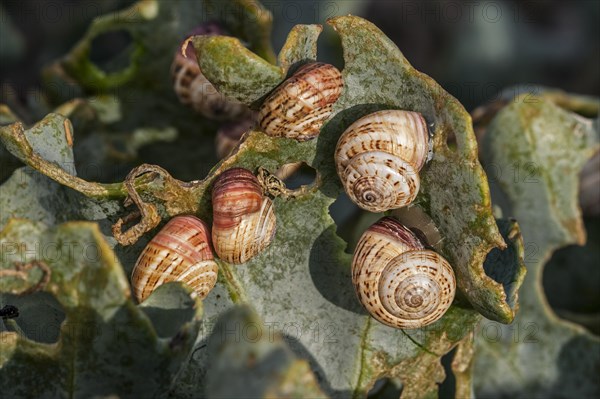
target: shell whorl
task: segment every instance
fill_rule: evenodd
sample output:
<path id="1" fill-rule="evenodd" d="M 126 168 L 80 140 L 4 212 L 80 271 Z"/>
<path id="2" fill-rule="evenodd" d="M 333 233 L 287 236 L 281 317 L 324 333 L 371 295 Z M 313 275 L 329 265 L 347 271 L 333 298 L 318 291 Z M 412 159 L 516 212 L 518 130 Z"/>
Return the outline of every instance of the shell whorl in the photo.
<path id="1" fill-rule="evenodd" d="M 178 48 L 171 66 L 171 72 L 174 83 L 174 89 L 181 103 L 192 108 L 196 111 L 209 119 L 220 120 L 231 120 L 236 119 L 250 113 L 249 108 L 245 105 L 238 101 L 225 96 L 218 91 L 202 73 L 197 61 L 195 51 L 192 45 L 188 45 L 185 52 L 185 57 Z M 191 34 L 194 35 L 222 35 L 224 32 L 217 23 L 207 23 L 195 29 Z"/>
<path id="2" fill-rule="evenodd" d="M 189 216 L 177 216 L 171 219 L 147 245 L 139 256 L 132 273 L 132 284 L 134 293 L 139 302 L 143 301 L 159 286 L 170 281 L 181 281 L 192 287 L 201 298 L 205 297 L 214 286 L 217 279 L 218 269 L 211 248 L 210 233 L 207 225 L 197 217 Z"/>
<path id="3" fill-rule="evenodd" d="M 362 208 L 372 212 L 380 212 L 405 206 L 413 202 L 420 188 L 420 179 L 411 164 L 394 155 L 380 151 L 373 151 L 359 154 L 352 158 L 342 175 L 346 191 L 351 200 Z"/>
<path id="4" fill-rule="evenodd" d="M 318 62 L 307 64 L 298 69 L 293 75 L 278 87 L 262 104 L 258 116 L 259 124 L 262 130 L 270 136 L 291 138 L 301 141 L 312 139 L 318 135 L 322 126 L 332 113 L 333 105 L 341 94 L 343 83 L 342 75 L 338 69 L 331 65 Z"/>
<path id="5" fill-rule="evenodd" d="M 275 233 L 276 225 L 276 219 L 272 202 L 269 198 L 264 196 L 257 178 L 248 170 L 241 168 L 233 168 L 222 173 L 215 182 L 212 193 L 213 213 L 213 225 L 212 234 L 215 251 L 220 258 L 227 262 L 235 264 L 245 263 L 266 248 L 270 243 Z"/>
<path id="6" fill-rule="evenodd" d="M 222 228 L 230 228 L 240 223 L 241 216 L 257 212 L 260 208 L 264 198 L 262 189 L 256 177 L 248 170 L 241 168 L 232 168 L 222 173 L 217 177 L 213 186 L 212 194 L 213 214 L 213 225 Z"/>
<path id="7" fill-rule="evenodd" d="M 335 152 L 336 168 L 346 192 L 357 205 L 366 210 L 373 212 L 380 212 L 409 205 L 415 199 L 420 187 L 419 171 L 426 161 L 428 150 L 428 131 L 426 122 L 419 113 L 397 110 L 387 110 L 373 113 L 358 120 L 348 127 L 339 139 Z"/>
<path id="8" fill-rule="evenodd" d="M 374 318 L 387 325 L 398 328 L 419 328 L 437 321 L 448 309 L 455 295 L 456 285 L 454 273 L 451 267 L 445 259 L 435 252 L 424 248 L 423 243 L 408 229 L 394 219 L 387 217 L 377 222 L 366 231 L 360 239 L 354 254 L 352 266 L 352 278 L 359 300 Z"/>

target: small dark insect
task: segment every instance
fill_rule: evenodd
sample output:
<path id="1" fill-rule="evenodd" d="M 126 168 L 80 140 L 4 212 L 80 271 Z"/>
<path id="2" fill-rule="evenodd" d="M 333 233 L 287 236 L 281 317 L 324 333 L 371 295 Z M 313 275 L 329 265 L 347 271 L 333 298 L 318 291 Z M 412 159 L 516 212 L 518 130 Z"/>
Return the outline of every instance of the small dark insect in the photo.
<path id="1" fill-rule="evenodd" d="M 0 309 L 0 315 L 3 320 L 15 318 L 19 316 L 19 312 L 18 308 L 12 305 L 7 305 Z"/>

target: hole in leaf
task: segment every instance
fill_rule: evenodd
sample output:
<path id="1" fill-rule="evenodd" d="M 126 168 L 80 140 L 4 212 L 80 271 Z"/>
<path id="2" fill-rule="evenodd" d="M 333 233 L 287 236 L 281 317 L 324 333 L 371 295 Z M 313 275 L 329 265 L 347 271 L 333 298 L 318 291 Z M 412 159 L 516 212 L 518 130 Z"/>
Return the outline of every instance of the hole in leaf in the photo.
<path id="1" fill-rule="evenodd" d="M 453 372 L 452 367 L 452 362 L 457 350 L 455 346 L 455 348 L 441 358 L 441 362 L 445 372 L 446 377 L 443 382 L 439 386 L 439 394 L 438 392 L 440 398 L 451 398 L 455 397 L 456 385 L 456 378 Z"/>
<path id="2" fill-rule="evenodd" d="M 449 132 L 447 137 L 446 142 L 448 148 L 451 152 L 456 153 L 458 149 L 458 145 L 456 137 L 453 132 Z"/>
<path id="3" fill-rule="evenodd" d="M 330 215 L 335 221 L 337 228 L 337 235 L 347 242 L 346 253 L 352 254 L 357 243 L 364 231 L 383 216 L 383 213 L 373 213 L 363 210 L 351 201 L 345 193 L 341 193 L 333 204 L 329 208 Z"/>
<path id="4" fill-rule="evenodd" d="M 340 35 L 336 34 L 332 27 L 326 24 L 325 25 L 324 30 L 319 36 L 317 41 L 318 55 L 318 61 L 328 63 L 336 67 L 338 70 L 343 71 L 345 64 L 343 56 L 341 37 Z"/>
<path id="5" fill-rule="evenodd" d="M 275 175 L 280 179 L 284 181 L 288 189 L 293 190 L 299 189 L 302 186 L 310 185 L 315 181 L 317 174 L 316 170 L 308 165 L 304 162 L 299 162 L 297 163 L 290 163 L 284 165 L 276 171 Z"/>
<path id="6" fill-rule="evenodd" d="M 556 251 L 544 268 L 543 279 L 543 286 L 548 302 L 555 312 L 561 317 L 581 325 L 596 335 L 600 335 L 600 292 L 598 288 L 600 281 L 600 248 L 598 244 L 600 240 L 600 217 L 586 217 L 584 221 L 587 234 L 587 243 L 583 246 L 571 245 Z"/>
<path id="7" fill-rule="evenodd" d="M 0 294 L 0 308 L 10 305 L 18 308 L 18 316 L 8 319 L 0 320 L 0 331 L 10 331 L 22 334 L 27 338 L 33 341 L 49 344 L 58 342 L 61 326 L 65 318 L 65 313 L 63 308 L 54 296 L 46 292 L 36 292 L 31 294 L 21 296 L 9 294 Z"/>
<path id="8" fill-rule="evenodd" d="M 508 245 L 506 249 L 494 248 L 487 254 L 483 265 L 483 269 L 486 275 L 497 283 L 501 284 L 506 296 L 506 302 L 513 310 L 516 309 L 518 296 L 516 291 L 520 285 L 521 267 L 520 269 L 521 262 L 519 253 L 516 245 Z M 519 232 L 514 229 L 513 220 L 507 219 L 499 219 L 497 222 L 499 230 L 507 243 L 510 241 L 519 239 Z M 524 251 L 527 253 L 527 246 Z"/>
<path id="9" fill-rule="evenodd" d="M 189 322 L 193 318 L 195 311 L 195 302 L 183 288 L 181 283 L 177 282 L 171 282 L 159 286 L 139 307 L 148 317 L 151 321 L 159 337 L 163 338 L 175 336 L 181 329 L 185 323 Z"/>
<path id="10" fill-rule="evenodd" d="M 91 43 L 90 56 L 90 61 L 105 73 L 110 74 L 118 72 L 127 69 L 130 64 L 134 48 L 132 34 L 125 30 L 116 30 L 114 31 L 106 32 L 99 35 L 94 38 Z"/>
<path id="11" fill-rule="evenodd" d="M 400 380 L 388 377 L 384 377 L 377 380 L 366 396 L 370 399 L 380 399 L 397 398 L 401 396 L 402 390 L 402 384 Z"/>
<path id="12" fill-rule="evenodd" d="M 212 145 L 201 144 L 199 140 L 200 135 L 188 134 L 181 134 L 174 140 L 170 142 L 157 142 L 143 146 L 138 151 L 140 162 L 154 164 L 158 164 L 170 173 L 174 178 L 185 181 L 195 180 L 206 175 L 218 161 L 217 155 Z"/>

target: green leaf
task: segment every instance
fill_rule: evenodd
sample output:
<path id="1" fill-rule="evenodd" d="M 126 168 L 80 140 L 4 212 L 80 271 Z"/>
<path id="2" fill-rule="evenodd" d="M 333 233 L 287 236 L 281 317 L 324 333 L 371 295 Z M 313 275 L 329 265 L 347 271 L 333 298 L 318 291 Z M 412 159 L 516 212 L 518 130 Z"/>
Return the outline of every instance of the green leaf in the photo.
<path id="1" fill-rule="evenodd" d="M 274 243 L 262 255 L 240 268 L 220 263 L 232 301 L 251 304 L 265 320 L 278 322 L 281 329 L 295 327 L 296 351 L 311 359 L 311 366 L 325 377 L 321 382 L 332 396 L 362 396 L 382 374 L 400 377 L 405 384 L 403 394 L 409 398 L 438 390 L 436 386 L 444 377 L 439 358 L 466 336 L 479 320 L 476 312 L 453 306 L 444 318 L 429 328 L 405 332 L 381 325 L 367 316 L 356 300 L 349 273 L 350 256 L 344 253 L 345 244 L 335 235 L 336 227 L 326 211 L 342 190 L 333 165 L 333 152 L 337 139 L 345 127 L 364 114 L 383 108 L 401 108 L 420 111 L 435 124 L 435 158 L 424 170 L 424 187 L 419 203 L 437 224 L 445 241 L 442 252 L 456 267 L 460 287 L 475 307 L 486 315 L 506 322 L 512 319 L 516 305 L 516 293 L 524 272 L 521 258 L 523 249 L 517 227 L 511 224 L 506 238 L 509 248 L 493 255 L 487 268 L 498 278 L 498 283 L 485 275 L 483 261 L 493 247 L 505 246 L 492 215 L 486 178 L 477 160 L 476 144 L 467 112 L 429 78 L 413 70 L 394 45 L 374 25 L 355 17 L 341 17 L 331 21 L 342 38 L 345 51 L 344 92 L 335 106 L 336 114 L 323 129 L 318 140 L 300 143 L 291 140 L 270 138 L 259 132 L 249 133 L 237 152 L 217 167 L 206 182 L 198 186 L 198 192 L 203 192 L 214 175 L 235 165 L 255 170 L 259 165 L 273 171 L 285 163 L 304 161 L 318 170 L 322 184 L 317 191 L 295 200 L 275 199 L 278 227 Z M 203 199 L 196 212 L 210 221 L 210 205 L 207 195 L 197 195 Z M 207 318 L 211 320 L 222 310 L 222 305 L 212 307 L 210 295 L 206 305 Z M 460 144 L 455 153 L 446 146 L 446 135 L 452 131 Z M 208 365 L 191 362 L 189 367 L 204 370 Z"/>
<path id="2" fill-rule="evenodd" d="M 452 97 L 430 78 L 413 69 L 394 44 L 373 25 L 359 18 L 347 17 L 337 17 L 330 21 L 341 37 L 344 50 L 345 66 L 344 71 L 345 91 L 335 107 L 340 113 L 323 133 L 334 131 L 338 134 L 351 122 L 377 108 L 397 108 L 420 112 L 433 127 L 434 158 L 421 172 L 422 186 L 417 202 L 431 217 L 444 239 L 442 253 L 454 267 L 459 288 L 474 308 L 487 317 L 504 322 L 510 322 L 515 313 L 508 303 L 502 286 L 487 276 L 482 267 L 484 259 L 492 248 L 505 247 L 492 215 L 487 179 L 477 159 L 477 145 L 471 124 L 471 118 L 458 101 Z M 448 148 L 447 139 L 451 133 L 456 138 L 457 150 Z M 329 156 L 323 161 L 331 164 L 333 157 Z M 325 151 L 322 155 L 329 155 L 334 153 Z"/>
<path id="3" fill-rule="evenodd" d="M 422 172 L 423 186 L 418 205 L 423 207 L 443 233 L 445 243 L 442 251 L 456 266 L 459 286 L 475 308 L 487 317 L 508 322 L 514 317 L 514 312 L 508 303 L 502 286 L 488 277 L 482 267 L 486 254 L 496 246 L 504 246 L 491 213 L 489 191 L 484 173 L 477 160 L 476 144 L 470 124 L 470 118 L 462 106 L 429 78 L 413 69 L 391 41 L 384 37 L 376 27 L 359 18 L 339 17 L 330 21 L 342 37 L 346 62 L 344 71 L 345 91 L 335 107 L 339 114 L 323 129 L 321 140 L 329 150 L 319 152 L 314 166 L 322 172 L 319 163 L 323 162 L 331 170 L 334 144 L 343 128 L 364 114 L 383 108 L 398 108 L 414 110 L 422 113 L 435 127 L 434 143 L 436 156 Z M 458 151 L 451 151 L 446 144 L 447 135 L 453 133 L 458 143 Z M 328 175 L 323 172 L 323 182 L 328 183 Z M 216 71 L 220 62 L 218 58 L 213 67 Z M 293 32 L 288 40 L 293 40 L 297 33 Z M 229 93 L 233 96 L 241 96 L 241 93 Z M 395 71 L 395 80 L 389 71 Z M 236 90 L 235 85 L 231 85 L 230 90 Z M 330 156 L 321 160 L 324 155 Z"/>
<path id="4" fill-rule="evenodd" d="M 101 234 L 96 224 L 88 222 L 70 222 L 54 228 L 20 219 L 11 219 L 0 234 L 0 244 L 3 250 L 0 265 L 3 292 L 21 293 L 20 298 L 3 294 L 0 298 L 1 306 L 18 301 L 21 311 L 18 317 L 8 323 L 8 331 L 0 331 L 0 380 L 3 395 L 10 397 L 90 397 L 99 395 L 136 396 L 150 396 L 166 392 L 191 347 L 198 328 L 198 320 L 201 314 L 201 302 L 190 299 L 190 290 L 177 286 L 176 292 L 183 301 L 171 308 L 186 312 L 186 317 L 175 318 L 176 312 L 169 312 L 170 317 L 163 320 L 177 325 L 176 334 L 164 340 L 159 339 L 149 318 L 131 301 L 129 284 L 118 261 Z M 54 305 L 55 311 L 64 315 L 57 343 L 37 342 L 39 331 L 59 327 L 40 324 L 48 310 L 40 301 L 41 295 L 23 294 L 23 280 L 7 274 L 14 271 L 18 264 L 27 264 L 35 261 L 34 267 L 27 272 L 41 282 L 40 269 L 48 280 L 34 289 L 47 293 L 45 303 Z M 161 296 L 167 285 L 153 296 Z M 29 276 L 24 283 L 32 285 Z"/>
<path id="5" fill-rule="evenodd" d="M 179 146 L 154 146 L 149 154 L 155 154 L 166 148 L 177 153 L 177 157 L 166 158 L 162 166 L 181 177 L 191 180 L 203 177 L 218 160 L 212 145 L 206 145 L 198 139 L 209 137 L 213 141 L 217 125 L 192 109 L 180 103 L 175 93 L 171 68 L 176 53 L 180 51 L 181 42 L 192 34 L 194 29 L 207 22 L 220 22 L 226 30 L 243 40 L 251 50 L 256 51 L 268 61 L 275 61 L 270 42 L 271 16 L 256 0 L 195 1 L 177 0 L 142 0 L 125 9 L 96 18 L 85 33 L 66 56 L 45 68 L 43 72 L 44 87 L 54 106 L 77 97 L 92 96 L 91 100 L 108 95 L 118 101 L 119 107 L 118 119 L 106 124 L 113 135 L 129 133 L 139 129 L 172 129 L 177 133 Z M 129 53 L 129 62 L 126 67 L 110 74 L 90 60 L 94 40 L 110 33 L 123 33 L 131 36 L 132 42 L 124 51 Z M 119 56 L 115 50 L 115 64 Z"/>
<path id="6" fill-rule="evenodd" d="M 288 71 L 292 65 L 300 62 L 315 61 L 317 58 L 317 41 L 319 36 L 323 29 L 321 25 L 296 25 L 290 32 L 285 43 L 278 56 L 279 64 L 284 71 Z"/>
<path id="7" fill-rule="evenodd" d="M 208 20 L 207 5 L 202 2 L 194 2 L 159 0 L 141 0 L 127 9 L 96 18 L 83 38 L 78 42 L 70 53 L 60 62 L 67 74 L 78 81 L 83 87 L 96 91 L 100 91 L 121 86 L 146 74 L 151 67 L 145 64 L 162 49 L 169 47 L 173 54 L 177 43 L 195 27 Z M 271 20 L 270 14 L 253 0 L 232 0 L 224 2 L 227 7 L 237 12 L 217 15 L 217 20 L 221 19 L 245 39 L 249 39 L 251 48 L 260 50 L 266 54 L 270 53 L 269 39 Z M 106 73 L 89 59 L 93 39 L 105 33 L 124 29 L 132 35 L 133 43 L 129 66 L 117 72 Z M 160 59 L 160 64 L 168 60 Z"/>
<path id="8" fill-rule="evenodd" d="M 245 48 L 240 41 L 234 38 L 222 36 L 195 36 L 192 41 L 195 48 L 199 65 L 207 79 L 222 93 L 227 96 L 238 100 L 248 105 L 252 104 L 264 97 L 282 81 L 291 66 L 297 62 L 316 60 L 317 48 L 317 39 L 323 28 L 319 25 L 297 25 L 290 33 L 278 57 L 280 67 L 271 64 Z"/>
<path id="9" fill-rule="evenodd" d="M 259 99 L 273 89 L 276 85 L 280 83 L 284 75 L 282 70 L 263 59 L 243 46 L 239 39 L 226 36 L 195 36 L 192 40 L 200 68 L 205 76 L 219 91 L 228 97 L 234 98 L 248 105 Z"/>
<path id="10" fill-rule="evenodd" d="M 519 220 L 528 253 L 526 259 L 528 274 L 520 294 L 521 310 L 510 327 L 504 327 L 491 322 L 482 323 L 476 346 L 476 388 L 480 396 L 558 396 L 591 397 L 598 395 L 596 370 L 600 356 L 600 340 L 579 326 L 558 318 L 548 305 L 542 285 L 542 274 L 545 263 L 557 249 L 570 244 L 582 245 L 585 241 L 585 233 L 577 200 L 579 173 L 588 159 L 600 149 L 598 131 L 592 120 L 586 119 L 560 106 L 590 110 L 590 101 L 555 92 L 538 95 L 527 94 L 517 98 L 499 112 L 488 127 L 484 137 L 484 151 L 487 168 L 499 187 L 496 192 L 499 197 L 504 197 L 505 211 Z M 598 99 L 592 108 L 598 109 Z"/>
<path id="11" fill-rule="evenodd" d="M 206 374 L 206 388 L 207 396 L 216 397 L 297 397 L 323 398 L 327 397 L 320 389 L 306 360 L 299 360 L 288 347 L 280 333 L 268 328 L 250 308 L 242 306 L 232 308 L 220 317 L 206 343 L 207 358 L 206 362 L 211 365 Z"/>
<path id="12" fill-rule="evenodd" d="M 21 160 L 30 160 L 45 171 L 48 177 L 28 167 L 16 169 L 5 183 L 0 186 L 0 208 L 3 212 L 0 216 L 0 228 L 11 218 L 28 218 L 51 225 L 77 219 L 101 220 L 114 213 L 120 208 L 117 202 L 105 201 L 100 204 L 51 180 L 79 182 L 89 187 L 96 187 L 97 191 L 105 192 L 103 188 L 93 184 L 90 185 L 76 177 L 75 164 L 72 147 L 68 144 L 68 136 L 74 134 L 71 122 L 60 114 L 51 114 L 30 129 L 24 130 L 20 122 L 0 129 L 0 137 L 6 148 Z"/>
<path id="13" fill-rule="evenodd" d="M 249 48 L 261 57 L 270 62 L 274 61 L 275 57 L 271 44 L 271 35 L 272 17 L 271 13 L 258 2 L 254 0 L 230 0 L 226 1 L 216 0 L 206 0 L 206 20 L 210 21 L 215 19 L 223 22 L 232 32 L 237 37 L 241 37 L 249 43 Z"/>
<path id="14" fill-rule="evenodd" d="M 269 137 L 258 131 L 249 132 L 233 154 L 214 168 L 204 180 L 185 183 L 172 178 L 165 170 L 142 164 L 125 184 L 106 185 L 50 176 L 89 196 L 94 196 L 95 189 L 109 191 L 95 198 L 134 197 L 142 209 L 161 209 L 163 218 L 183 213 L 194 214 L 211 222 L 210 185 L 218 174 L 233 166 L 242 166 L 255 171 L 261 167 L 273 172 L 284 164 L 303 161 L 317 170 L 318 181 L 291 199 L 275 198 L 277 233 L 270 247 L 246 265 L 237 268 L 220 261 L 219 284 L 203 302 L 207 323 L 214 323 L 227 309 L 237 305 L 251 305 L 264 321 L 266 326 L 280 332 L 298 357 L 307 360 L 324 392 L 335 397 L 364 396 L 380 377 L 390 376 L 403 382 L 403 397 L 434 395 L 445 376 L 439 359 L 468 336 L 481 317 L 473 308 L 488 317 L 505 322 L 512 320 L 516 303 L 516 293 L 523 274 L 521 261 L 522 243 L 516 224 L 501 222 L 503 237 L 492 214 L 486 177 L 477 159 L 477 147 L 469 116 L 461 105 L 444 91 L 430 78 L 414 70 L 391 41 L 377 28 L 363 19 L 350 16 L 336 18 L 330 21 L 341 37 L 345 61 L 343 73 L 345 88 L 334 108 L 334 116 L 323 128 L 318 139 L 301 143 L 292 140 Z M 333 152 L 338 138 L 347 126 L 363 115 L 384 108 L 399 108 L 421 112 L 433 126 L 434 158 L 422 171 L 422 191 L 416 204 L 430 216 L 444 239 L 439 243 L 440 250 L 455 268 L 460 293 L 455 304 L 442 319 L 427 328 L 408 331 L 397 330 L 378 323 L 367 314 L 356 299 L 350 276 L 351 256 L 344 252 L 346 245 L 336 234 L 336 225 L 327 210 L 343 191 L 334 167 Z M 268 89 L 266 82 L 277 84 L 272 68 L 240 47 L 236 39 L 214 38 L 194 39 L 211 50 L 200 58 L 217 71 L 221 62 L 226 74 L 232 73 L 228 68 L 247 63 L 260 91 Z M 211 365 L 204 356 L 192 356 L 178 377 L 171 393 L 176 396 L 193 397 L 207 386 Z M 314 45 L 319 28 L 308 26 L 293 30 L 279 59 L 286 66 L 314 58 Z M 29 151 L 23 127 L 12 125 L 1 130 L 3 141 L 29 165 L 43 173 L 52 164 Z M 138 226 L 144 233 L 158 225 L 159 220 L 148 216 Z M 246 88 L 233 83 L 228 89 L 238 90 L 234 97 L 250 96 Z M 450 149 L 446 142 L 450 133 L 457 139 L 457 149 Z M 229 56 L 245 60 L 233 63 Z M 208 349 L 216 350 L 214 339 Z M 252 320 L 245 318 L 242 329 Z"/>

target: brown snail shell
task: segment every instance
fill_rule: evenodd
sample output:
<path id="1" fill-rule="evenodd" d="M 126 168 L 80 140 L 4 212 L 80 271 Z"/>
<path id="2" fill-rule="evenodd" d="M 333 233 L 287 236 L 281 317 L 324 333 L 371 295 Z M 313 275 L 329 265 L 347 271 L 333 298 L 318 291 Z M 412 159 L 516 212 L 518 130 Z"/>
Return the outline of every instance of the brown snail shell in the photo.
<path id="1" fill-rule="evenodd" d="M 226 123 L 220 126 L 217 132 L 215 142 L 217 155 L 220 160 L 228 156 L 231 152 L 239 143 L 243 135 L 254 127 L 256 122 L 256 117 L 254 113 L 249 112 L 246 116 L 238 120 Z"/>
<path id="2" fill-rule="evenodd" d="M 434 251 L 428 250 L 413 232 L 391 217 L 384 217 L 366 230 L 357 244 L 352 263 L 352 279 L 359 300 L 371 315 L 380 322 L 392 327 L 407 329 L 424 327 L 438 320 L 448 310 L 455 296 L 456 284 L 453 270 L 446 260 Z"/>
<path id="3" fill-rule="evenodd" d="M 187 215 L 173 217 L 146 246 L 137 260 L 132 273 L 132 284 L 134 293 L 139 302 L 143 301 L 159 286 L 167 282 L 180 281 L 193 288 L 200 298 L 204 298 L 214 286 L 217 280 L 218 268 L 211 249 L 210 234 L 208 227 L 205 223 L 196 217 Z"/>
<path id="4" fill-rule="evenodd" d="M 426 161 L 428 152 L 428 127 L 421 114 L 414 112 L 398 110 L 386 110 L 373 113 L 361 118 L 348 127 L 339 139 L 335 153 L 336 168 L 345 190 L 353 202 L 363 209 L 373 212 L 380 212 L 405 206 L 414 201 L 420 187 L 419 171 Z"/>
<path id="5" fill-rule="evenodd" d="M 261 129 L 270 136 L 291 138 L 301 141 L 312 139 L 318 135 L 322 126 L 332 113 L 333 105 L 341 94 L 343 83 L 342 75 L 338 69 L 331 65 L 318 62 L 307 64 L 298 69 L 293 75 L 278 87 L 263 103 L 259 111 L 258 119 Z"/>
<path id="6" fill-rule="evenodd" d="M 241 117 L 250 112 L 247 106 L 236 100 L 226 97 L 215 88 L 202 73 L 197 61 L 193 46 L 187 45 L 184 56 L 179 49 L 175 55 L 171 68 L 174 84 L 174 89 L 181 103 L 192 108 L 207 118 L 215 120 L 232 120 Z M 225 33 L 216 23 L 208 23 L 198 28 L 192 32 L 192 35 L 221 35 Z"/>
<path id="7" fill-rule="evenodd" d="M 273 239 L 276 227 L 276 219 L 272 202 L 269 198 L 264 196 L 257 178 L 248 170 L 241 168 L 232 168 L 220 174 L 215 181 L 212 192 L 213 220 L 212 237 L 215 250 L 219 258 L 229 263 L 238 264 L 245 263 L 265 249 Z"/>
<path id="8" fill-rule="evenodd" d="M 600 152 L 597 152 L 585 165 L 580 173 L 579 196 L 579 203 L 584 216 L 596 216 L 600 215 Z"/>

